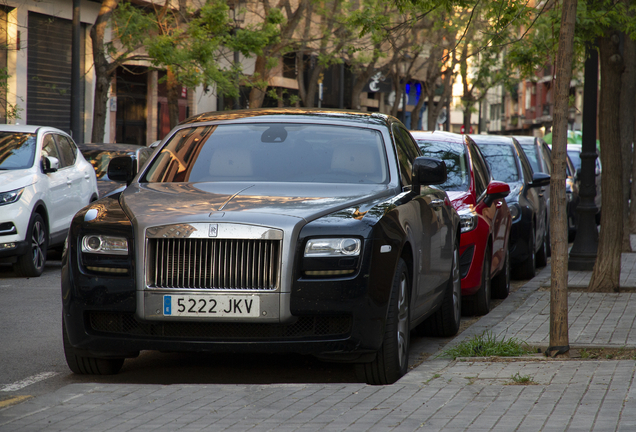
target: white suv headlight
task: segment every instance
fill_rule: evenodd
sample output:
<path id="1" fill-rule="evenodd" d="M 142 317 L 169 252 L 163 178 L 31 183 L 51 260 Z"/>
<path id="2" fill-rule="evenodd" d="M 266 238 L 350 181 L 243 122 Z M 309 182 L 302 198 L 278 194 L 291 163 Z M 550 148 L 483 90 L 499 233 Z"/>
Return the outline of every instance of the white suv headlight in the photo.
<path id="1" fill-rule="evenodd" d="M 305 248 L 304 255 L 306 257 L 326 257 L 357 256 L 360 254 L 361 246 L 361 240 L 356 238 L 322 238 L 318 239 L 312 239 L 308 240 Z"/>
<path id="2" fill-rule="evenodd" d="M 0 206 L 10 204 L 18 201 L 20 198 L 25 188 L 21 188 L 16 190 L 4 192 L 0 192 Z"/>
<path id="3" fill-rule="evenodd" d="M 128 246 L 126 238 L 98 235 L 87 235 L 82 238 L 81 248 L 83 253 L 85 253 L 119 255 L 128 255 Z"/>

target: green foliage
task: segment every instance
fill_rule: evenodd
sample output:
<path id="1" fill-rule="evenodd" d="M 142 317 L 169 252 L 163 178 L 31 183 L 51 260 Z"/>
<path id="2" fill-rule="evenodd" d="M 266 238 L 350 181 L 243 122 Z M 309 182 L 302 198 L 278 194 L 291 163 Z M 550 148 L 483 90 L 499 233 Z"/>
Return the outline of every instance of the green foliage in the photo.
<path id="1" fill-rule="evenodd" d="M 442 352 L 438 357 L 449 357 L 453 359 L 460 357 L 485 357 L 496 356 L 509 357 L 526 355 L 532 352 L 531 347 L 526 343 L 515 338 L 498 340 L 492 333 L 487 331 L 479 335 L 477 335 L 472 338 Z"/>
<path id="2" fill-rule="evenodd" d="M 516 374 L 511 377 L 512 383 L 520 385 L 523 385 L 536 384 L 532 378 L 532 377 L 525 375 L 521 375 L 518 371 Z"/>

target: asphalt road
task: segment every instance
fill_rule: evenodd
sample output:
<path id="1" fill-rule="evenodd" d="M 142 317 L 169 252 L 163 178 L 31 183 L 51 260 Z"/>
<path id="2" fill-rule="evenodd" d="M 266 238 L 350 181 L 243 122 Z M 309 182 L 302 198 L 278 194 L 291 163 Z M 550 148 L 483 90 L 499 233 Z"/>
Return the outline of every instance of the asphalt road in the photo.
<path id="1" fill-rule="evenodd" d="M 226 383 L 245 384 L 288 383 L 345 383 L 358 382 L 352 365 L 346 364 L 325 363 L 308 356 L 290 355 L 225 355 L 143 352 L 137 359 L 127 359 L 121 372 L 114 376 L 82 376 L 72 374 L 66 365 L 62 347 L 60 281 L 61 261 L 54 254 L 48 262 L 44 274 L 38 278 L 19 278 L 13 273 L 10 265 L 0 264 L 0 376 L 0 401 L 18 396 L 36 396 L 49 393 L 71 383 L 88 382 L 155 384 L 195 383 L 202 384 Z M 410 363 L 413 367 L 440 349 L 446 343 L 452 339 L 418 337 L 412 336 Z M 476 318 L 464 319 L 463 328 L 474 322 Z M 521 286 L 524 282 L 516 281 L 514 287 Z"/>

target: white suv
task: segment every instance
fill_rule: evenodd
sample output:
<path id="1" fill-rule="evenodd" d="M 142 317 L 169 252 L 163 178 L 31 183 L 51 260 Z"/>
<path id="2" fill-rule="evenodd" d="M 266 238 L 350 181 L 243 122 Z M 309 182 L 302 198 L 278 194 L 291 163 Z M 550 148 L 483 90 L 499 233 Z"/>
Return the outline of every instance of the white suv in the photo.
<path id="1" fill-rule="evenodd" d="M 40 276 L 44 268 L 48 248 L 59 247 L 64 243 L 74 213 L 98 198 L 98 193 L 94 169 L 84 158 L 69 135 L 58 129 L 50 127 L 0 125 L 0 260 L 12 262 L 14 271 L 20 276 Z"/>

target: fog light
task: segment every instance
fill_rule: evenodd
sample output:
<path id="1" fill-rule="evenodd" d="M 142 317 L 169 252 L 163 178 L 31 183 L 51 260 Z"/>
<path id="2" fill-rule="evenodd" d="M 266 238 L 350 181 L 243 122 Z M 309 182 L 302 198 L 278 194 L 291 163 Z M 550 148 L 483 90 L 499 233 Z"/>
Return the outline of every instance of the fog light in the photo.
<path id="1" fill-rule="evenodd" d="M 17 245 L 16 244 L 15 242 L 12 242 L 8 243 L 0 243 L 0 250 L 8 250 L 15 249 Z"/>

